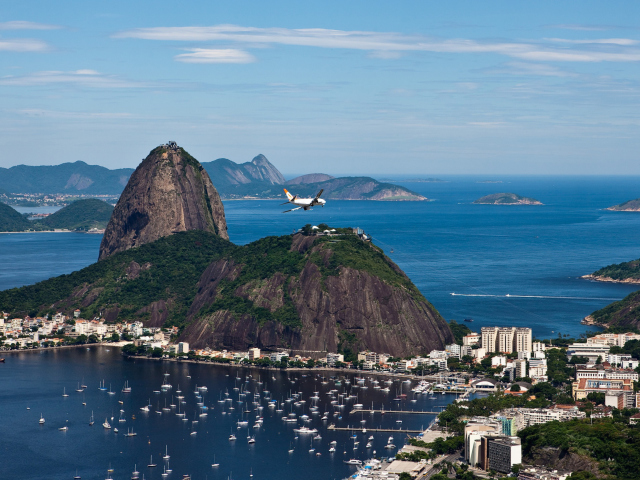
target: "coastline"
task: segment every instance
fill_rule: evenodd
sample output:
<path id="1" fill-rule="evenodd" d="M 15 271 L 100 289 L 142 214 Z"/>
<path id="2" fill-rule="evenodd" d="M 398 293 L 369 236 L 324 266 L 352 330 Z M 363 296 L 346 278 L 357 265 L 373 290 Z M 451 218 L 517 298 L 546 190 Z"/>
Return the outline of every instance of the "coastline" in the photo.
<path id="1" fill-rule="evenodd" d="M 594 281 L 613 283 L 632 284 L 640 284 L 640 279 L 628 278 L 620 280 L 618 279 L 614 279 L 610 277 L 598 276 L 591 274 L 588 275 L 584 275 L 580 277 L 582 279 Z"/>

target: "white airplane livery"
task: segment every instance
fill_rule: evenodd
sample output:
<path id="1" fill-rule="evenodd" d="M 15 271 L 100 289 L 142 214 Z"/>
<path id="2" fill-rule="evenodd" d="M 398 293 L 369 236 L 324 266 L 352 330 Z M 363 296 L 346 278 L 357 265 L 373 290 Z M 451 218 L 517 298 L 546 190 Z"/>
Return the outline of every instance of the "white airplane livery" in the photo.
<path id="1" fill-rule="evenodd" d="M 320 190 L 314 198 L 300 198 L 299 199 L 297 195 L 293 195 L 285 189 L 283 189 L 288 199 L 288 201 L 280 205 L 291 204 L 295 205 L 298 207 L 282 212 L 284 213 L 292 211 L 301 209 L 308 210 L 315 206 L 319 205 L 323 207 L 326 203 L 325 200 L 320 198 L 321 194 L 323 193 L 323 189 Z"/>

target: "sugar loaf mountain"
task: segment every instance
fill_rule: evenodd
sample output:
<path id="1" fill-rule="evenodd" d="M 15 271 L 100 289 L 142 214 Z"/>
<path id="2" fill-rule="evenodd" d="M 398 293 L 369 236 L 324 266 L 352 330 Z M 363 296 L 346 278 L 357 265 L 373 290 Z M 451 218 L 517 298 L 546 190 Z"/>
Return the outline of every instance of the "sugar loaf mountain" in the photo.
<path id="1" fill-rule="evenodd" d="M 0 309 L 18 314 L 39 315 L 59 311 L 70 314 L 78 307 L 86 319 L 101 316 L 107 321 L 140 320 L 147 326 L 180 326 L 180 339 L 196 347 L 239 349 L 255 346 L 267 350 L 282 348 L 304 352 L 353 351 L 367 348 L 401 357 L 440 348 L 454 339 L 450 327 L 404 273 L 373 243 L 364 241 L 350 229 L 337 228 L 334 235 L 314 235 L 312 230 L 279 237 L 267 237 L 244 246 L 237 246 L 228 240 L 224 209 L 216 188 L 217 172 L 209 175 L 200 163 L 180 147 L 163 145 L 153 150 L 132 174 L 107 226 L 100 249 L 98 262 L 79 271 L 53 278 L 33 285 L 0 292 Z"/>

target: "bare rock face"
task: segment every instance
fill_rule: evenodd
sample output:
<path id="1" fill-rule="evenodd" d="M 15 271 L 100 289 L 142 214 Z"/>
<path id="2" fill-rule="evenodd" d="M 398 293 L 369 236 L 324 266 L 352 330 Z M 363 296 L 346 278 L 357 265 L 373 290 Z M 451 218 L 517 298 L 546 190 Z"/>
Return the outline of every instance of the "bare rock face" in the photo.
<path id="1" fill-rule="evenodd" d="M 243 350 L 249 347 L 257 347 L 267 350 L 285 349 L 296 354 L 318 358 L 332 352 L 348 349 L 354 351 L 369 350 L 401 357 L 425 353 L 435 349 L 443 349 L 444 345 L 453 341 L 453 335 L 447 323 L 430 303 L 415 291 L 385 280 L 367 271 L 340 265 L 332 275 L 323 275 L 322 269 L 329 265 L 333 254 L 331 243 L 318 244 L 314 237 L 298 235 L 293 236 L 291 251 L 303 255 L 304 261 L 300 272 L 288 275 L 278 272 L 268 278 L 258 279 L 250 275 L 247 282 L 241 281 L 234 291 L 222 294 L 249 302 L 254 306 L 272 312 L 274 318 L 261 320 L 256 316 L 222 308 L 212 311 L 206 308 L 221 298 L 220 285 L 242 279 L 246 266 L 224 259 L 213 262 L 201 276 L 197 293 L 187 315 L 188 324 L 180 339 L 196 347 L 209 347 Z M 288 302 L 295 311 L 297 322 L 285 322 L 274 320 Z M 380 268 L 386 266 L 397 274 L 397 278 L 410 282 L 403 272 L 387 257 L 381 257 Z"/>
<path id="2" fill-rule="evenodd" d="M 163 146 L 154 149 L 133 173 L 114 210 L 104 235 L 100 248 L 99 261 L 116 253 L 154 241 L 177 232 L 192 230 L 201 230 L 217 234 L 224 239 L 228 239 L 227 228 L 223 206 L 218 193 L 207 173 L 197 160 L 189 155 L 185 150 L 174 145 L 173 147 Z"/>

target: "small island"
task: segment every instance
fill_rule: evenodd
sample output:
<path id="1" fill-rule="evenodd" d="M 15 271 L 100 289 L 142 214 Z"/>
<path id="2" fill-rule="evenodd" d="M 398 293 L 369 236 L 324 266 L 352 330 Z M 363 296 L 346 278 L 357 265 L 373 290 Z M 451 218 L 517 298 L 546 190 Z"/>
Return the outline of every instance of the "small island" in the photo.
<path id="1" fill-rule="evenodd" d="M 473 202 L 475 204 L 507 205 L 543 205 L 541 202 L 533 198 L 525 197 L 512 193 L 496 193 L 481 197 Z"/>
<path id="2" fill-rule="evenodd" d="M 606 208 L 606 210 L 613 211 L 639 212 L 640 212 L 640 198 L 636 199 L 630 200 L 621 204 L 613 206 Z"/>

